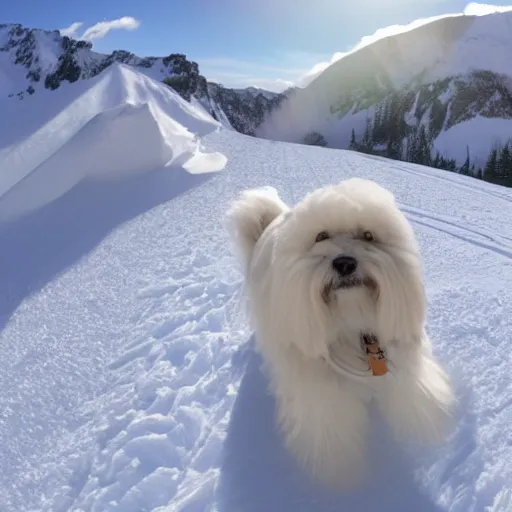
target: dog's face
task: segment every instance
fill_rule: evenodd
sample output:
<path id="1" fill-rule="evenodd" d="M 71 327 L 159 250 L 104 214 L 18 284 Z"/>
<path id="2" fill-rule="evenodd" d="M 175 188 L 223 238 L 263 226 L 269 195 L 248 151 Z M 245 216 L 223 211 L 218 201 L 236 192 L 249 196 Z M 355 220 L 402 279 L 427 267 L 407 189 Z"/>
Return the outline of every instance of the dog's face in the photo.
<path id="1" fill-rule="evenodd" d="M 374 183 L 361 180 L 349 180 L 340 185 L 316 190 L 308 196 L 293 209 L 286 213 L 277 229 L 280 233 L 276 240 L 275 262 L 284 265 L 283 271 L 293 273 L 294 266 L 299 266 L 316 282 L 318 296 L 329 303 L 334 296 L 346 295 L 355 289 L 363 287 L 369 295 L 377 299 L 382 286 L 383 274 L 393 272 L 397 275 L 408 265 L 419 266 L 419 255 L 412 231 L 404 216 L 397 207 L 391 194 Z"/>
<path id="2" fill-rule="evenodd" d="M 357 331 L 374 331 L 384 343 L 395 341 L 412 342 L 421 339 L 424 316 L 424 301 L 421 262 L 413 231 L 396 204 L 392 194 L 371 181 L 352 179 L 335 186 L 315 190 L 294 207 L 284 212 L 266 229 L 257 245 L 252 273 L 252 300 L 257 302 L 256 311 L 267 312 L 264 324 L 281 322 L 279 336 L 287 337 L 309 355 L 321 355 L 340 332 L 357 337 Z"/>

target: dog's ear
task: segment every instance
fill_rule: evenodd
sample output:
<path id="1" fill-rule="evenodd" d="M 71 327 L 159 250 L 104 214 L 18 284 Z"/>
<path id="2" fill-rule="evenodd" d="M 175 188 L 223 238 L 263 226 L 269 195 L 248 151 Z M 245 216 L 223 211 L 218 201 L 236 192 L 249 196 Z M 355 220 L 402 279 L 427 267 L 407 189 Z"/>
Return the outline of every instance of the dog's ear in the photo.
<path id="1" fill-rule="evenodd" d="M 282 213 L 289 209 L 287 205 L 280 199 L 277 190 L 272 187 L 262 187 L 244 191 L 239 198 L 232 203 L 227 215 L 229 223 L 242 258 L 245 270 L 249 265 L 255 245 L 267 227 Z"/>

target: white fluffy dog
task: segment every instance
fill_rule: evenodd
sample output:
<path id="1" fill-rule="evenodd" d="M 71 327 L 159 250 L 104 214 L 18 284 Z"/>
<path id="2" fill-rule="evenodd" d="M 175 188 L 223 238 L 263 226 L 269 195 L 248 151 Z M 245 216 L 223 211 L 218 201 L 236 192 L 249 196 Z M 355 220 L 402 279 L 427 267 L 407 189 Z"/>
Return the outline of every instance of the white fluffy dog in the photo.
<path id="1" fill-rule="evenodd" d="M 338 185 L 315 190 L 293 208 L 286 206 L 274 188 L 267 187 L 245 191 L 232 205 L 228 214 L 244 265 L 246 296 L 259 350 L 268 368 L 277 404 L 277 415 L 287 446 L 302 464 L 324 482 L 343 486 L 355 484 L 363 474 L 367 458 L 365 446 L 369 425 L 368 403 L 373 399 L 399 439 L 409 435 L 428 442 L 441 441 L 449 424 L 454 397 L 447 375 L 435 360 L 425 328 L 425 299 L 420 254 L 412 229 L 390 192 L 370 180 L 350 179 Z M 375 377 L 369 370 L 368 360 L 361 343 L 362 335 L 377 336 L 388 363 L 389 373 Z"/>

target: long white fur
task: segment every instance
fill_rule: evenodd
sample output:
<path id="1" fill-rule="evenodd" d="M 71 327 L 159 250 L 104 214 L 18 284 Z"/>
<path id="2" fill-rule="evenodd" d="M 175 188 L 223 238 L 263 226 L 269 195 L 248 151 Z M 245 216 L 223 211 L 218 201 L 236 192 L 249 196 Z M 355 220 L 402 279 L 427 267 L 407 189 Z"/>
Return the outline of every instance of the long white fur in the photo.
<path id="1" fill-rule="evenodd" d="M 392 193 L 372 181 L 353 178 L 336 185 L 315 190 L 292 208 L 280 199 L 276 190 L 269 187 L 245 191 L 232 205 L 228 213 L 245 274 L 245 289 L 252 324 L 256 332 L 257 345 L 267 365 L 277 403 L 277 416 L 287 446 L 302 464 L 322 481 L 340 486 L 349 486 L 359 481 L 367 464 L 366 439 L 369 428 L 368 404 L 373 398 L 397 436 L 415 436 L 420 440 L 435 442 L 442 440 L 449 423 L 454 396 L 447 375 L 434 358 L 425 328 L 425 300 L 421 259 L 412 228 L 397 206 Z M 390 361 L 390 371 L 386 376 L 368 378 L 362 383 L 337 374 L 322 358 L 328 357 L 330 349 L 359 370 L 367 368 L 367 362 L 360 348 L 360 332 L 372 332 L 377 335 Z M 329 300 L 321 298 L 325 285 L 334 275 L 332 260 L 342 253 L 358 259 L 360 275 L 376 283 L 376 287 L 360 286 L 331 292 Z M 326 230 L 331 237 L 316 244 L 316 234 Z M 376 240 L 371 243 L 360 235 L 366 230 L 372 231 Z"/>

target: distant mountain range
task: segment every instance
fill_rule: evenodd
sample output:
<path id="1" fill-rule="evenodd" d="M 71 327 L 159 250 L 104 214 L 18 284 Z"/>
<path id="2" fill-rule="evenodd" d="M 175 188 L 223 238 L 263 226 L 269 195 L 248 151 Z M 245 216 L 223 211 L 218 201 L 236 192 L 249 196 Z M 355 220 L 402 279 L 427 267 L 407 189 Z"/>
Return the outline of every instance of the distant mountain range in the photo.
<path id="1" fill-rule="evenodd" d="M 197 63 L 188 60 L 184 54 L 176 53 L 163 57 L 140 57 L 121 49 L 108 55 L 95 52 L 90 42 L 74 40 L 55 31 L 24 28 L 20 25 L 0 25 L 0 98 L 9 96 L 21 99 L 43 88 L 56 89 L 64 84 L 91 78 L 116 61 L 130 66 L 154 79 L 165 82 L 189 102 L 197 102 L 223 125 L 245 134 L 270 139 L 355 150 L 464 173 L 512 187 L 512 11 L 482 16 L 455 15 L 436 19 L 408 31 L 378 40 L 348 54 L 330 66 L 304 88 L 292 88 L 280 94 L 257 88 L 233 89 L 208 81 L 201 74 Z"/>
<path id="2" fill-rule="evenodd" d="M 188 60 L 184 54 L 175 53 L 164 57 L 150 57 L 142 58 L 123 50 L 117 50 L 108 55 L 95 52 L 90 42 L 72 39 L 66 36 L 62 36 L 58 30 L 49 31 L 24 27 L 18 24 L 1 24 L 0 29 L 0 98 L 7 96 L 23 99 L 27 95 L 35 94 L 42 88 L 54 90 L 61 87 L 63 83 L 70 83 L 94 77 L 114 62 L 125 64 L 135 68 L 151 78 L 163 81 L 173 88 L 188 101 L 198 101 L 210 114 L 224 125 L 248 135 L 253 135 L 255 130 L 267 115 L 285 98 L 285 94 L 280 94 L 253 87 L 245 89 L 230 89 L 206 80 L 200 73 L 197 63 Z"/>
<path id="3" fill-rule="evenodd" d="M 512 186 L 511 146 L 512 130 L 512 11 L 482 16 L 453 16 L 437 19 L 409 31 L 378 40 L 347 55 L 329 67 L 304 89 L 297 90 L 272 111 L 256 131 L 256 135 L 270 139 L 318 144 L 336 148 L 347 148 L 464 173 Z"/>

